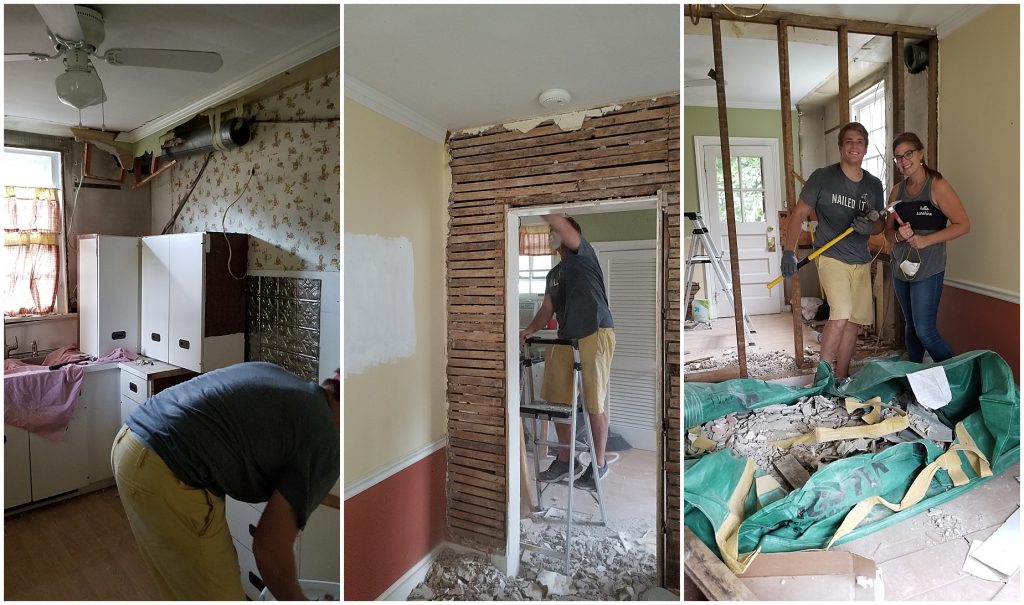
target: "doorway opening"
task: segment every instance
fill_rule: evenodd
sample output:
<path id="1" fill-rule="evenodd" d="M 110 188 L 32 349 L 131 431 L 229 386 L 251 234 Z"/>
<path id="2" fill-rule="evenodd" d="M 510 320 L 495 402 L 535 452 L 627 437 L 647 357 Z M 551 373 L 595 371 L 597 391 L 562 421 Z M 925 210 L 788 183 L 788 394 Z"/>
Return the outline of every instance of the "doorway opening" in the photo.
<path id="1" fill-rule="evenodd" d="M 658 486 L 662 472 L 661 449 L 660 337 L 661 330 L 658 258 L 662 250 L 658 197 L 509 209 L 506 225 L 506 272 L 507 382 L 508 538 L 506 549 L 508 574 L 532 573 L 541 568 L 561 571 L 561 561 L 521 549 L 520 542 L 549 541 L 556 549 L 564 547 L 564 521 L 567 487 L 557 484 L 545 488 L 540 506 L 534 483 L 535 455 L 543 471 L 555 457 L 555 448 L 532 447 L 532 422 L 524 430 L 518 411 L 521 388 L 518 332 L 529 324 L 544 295 L 544 280 L 547 270 L 559 261 L 546 250 L 520 250 L 520 230 L 546 232 L 547 224 L 540 216 L 551 213 L 568 213 L 580 223 L 584 237 L 594 247 L 601 267 L 615 328 L 616 344 L 605 405 L 609 412 L 609 438 L 605 456 L 611 472 L 601 482 L 607 516 L 606 527 L 574 525 L 572 567 L 574 573 L 590 574 L 614 573 L 612 560 L 598 560 L 592 554 L 606 548 L 616 561 L 643 560 L 649 572 L 648 586 L 657 586 L 661 556 L 663 494 Z M 577 490 L 573 502 L 574 520 L 598 520 L 602 517 L 596 502 Z M 539 399 L 543 375 L 543 362 L 532 366 L 535 399 Z M 556 325 L 534 336 L 557 338 Z M 579 454 L 584 469 L 590 462 L 588 454 Z M 549 429 L 549 439 L 555 440 L 555 430 Z"/>

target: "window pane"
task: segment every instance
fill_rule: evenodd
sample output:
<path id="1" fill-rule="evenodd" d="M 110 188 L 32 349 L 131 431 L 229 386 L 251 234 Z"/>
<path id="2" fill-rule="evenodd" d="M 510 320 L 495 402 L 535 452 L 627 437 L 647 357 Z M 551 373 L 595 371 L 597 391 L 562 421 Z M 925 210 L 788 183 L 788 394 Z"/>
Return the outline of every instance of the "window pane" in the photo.
<path id="1" fill-rule="evenodd" d="M 520 255 L 519 258 L 519 268 L 520 272 L 530 269 L 530 256 Z"/>
<path id="2" fill-rule="evenodd" d="M 530 281 L 526 279 L 519 279 L 519 294 L 526 294 L 530 293 Z"/>
<path id="3" fill-rule="evenodd" d="M 717 157 L 716 160 L 715 170 L 716 178 L 716 188 L 721 189 L 724 187 L 724 180 L 723 163 L 721 157 Z"/>
<path id="4" fill-rule="evenodd" d="M 544 279 L 535 279 L 531 281 L 532 285 L 532 293 L 542 294 L 545 292 L 545 288 L 546 284 Z"/>
<path id="5" fill-rule="evenodd" d="M 744 222 L 763 222 L 765 219 L 765 212 L 764 208 L 765 204 L 763 191 L 745 191 L 743 194 L 743 212 Z"/>
<path id="6" fill-rule="evenodd" d="M 749 189 L 763 189 L 762 160 L 760 157 L 742 157 L 740 159 L 743 187 Z"/>
<path id="7" fill-rule="evenodd" d="M 718 190 L 718 197 L 719 219 L 721 225 L 725 225 L 727 221 L 726 208 L 726 204 L 725 195 L 724 191 Z"/>
<path id="8" fill-rule="evenodd" d="M 538 256 L 533 258 L 533 268 L 540 270 L 549 270 L 551 266 L 552 257 L 548 256 Z"/>

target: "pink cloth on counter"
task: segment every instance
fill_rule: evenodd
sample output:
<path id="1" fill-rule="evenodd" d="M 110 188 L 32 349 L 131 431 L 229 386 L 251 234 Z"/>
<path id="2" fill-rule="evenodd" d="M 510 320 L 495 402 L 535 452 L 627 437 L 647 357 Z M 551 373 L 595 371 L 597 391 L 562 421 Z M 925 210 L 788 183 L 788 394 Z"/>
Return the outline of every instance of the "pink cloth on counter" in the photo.
<path id="1" fill-rule="evenodd" d="M 69 346 L 56 349 L 46 355 L 41 365 L 44 366 L 49 366 L 72 361 L 82 361 L 88 359 L 87 355 L 78 350 L 76 346 Z"/>
<path id="2" fill-rule="evenodd" d="M 51 371 L 45 366 L 38 366 L 14 360 L 5 360 L 4 395 L 4 420 L 7 424 L 37 433 L 51 441 L 58 442 L 63 440 L 65 431 L 75 410 L 82 385 L 85 371 L 81 366 L 70 365 Z"/>
<path id="3" fill-rule="evenodd" d="M 107 355 L 99 358 L 95 361 L 98 363 L 103 362 L 116 362 L 133 361 L 139 359 L 140 355 L 120 347 L 115 349 Z"/>

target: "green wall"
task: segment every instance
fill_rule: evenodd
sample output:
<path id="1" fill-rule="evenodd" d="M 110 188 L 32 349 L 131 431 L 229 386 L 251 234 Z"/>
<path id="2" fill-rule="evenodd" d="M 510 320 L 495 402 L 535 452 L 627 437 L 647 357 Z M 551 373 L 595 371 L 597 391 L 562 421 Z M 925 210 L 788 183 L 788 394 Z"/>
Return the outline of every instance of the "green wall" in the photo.
<path id="1" fill-rule="evenodd" d="M 655 209 L 595 214 L 574 215 L 588 241 L 593 242 L 628 241 L 637 240 L 652 240 L 657 238 L 657 215 Z"/>
<path id="2" fill-rule="evenodd" d="M 699 203 L 693 141 L 694 136 L 719 136 L 718 111 L 715 107 L 684 106 L 683 137 L 683 211 L 698 211 Z M 774 138 L 778 140 L 780 178 L 785 179 L 782 137 L 781 111 L 775 110 L 745 109 L 730 109 L 727 113 L 729 137 L 749 137 Z M 799 128 L 799 119 L 795 111 L 792 115 L 794 150 L 794 168 L 800 173 Z M 785 197 L 784 180 L 780 180 L 781 195 Z"/>

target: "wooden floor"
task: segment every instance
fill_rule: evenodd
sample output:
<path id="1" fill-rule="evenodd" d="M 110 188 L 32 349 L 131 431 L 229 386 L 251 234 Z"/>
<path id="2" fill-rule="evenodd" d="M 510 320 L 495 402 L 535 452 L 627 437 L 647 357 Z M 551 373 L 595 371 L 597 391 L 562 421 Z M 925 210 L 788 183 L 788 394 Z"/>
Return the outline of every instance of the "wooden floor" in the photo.
<path id="1" fill-rule="evenodd" d="M 111 487 L 41 508 L 9 516 L 4 519 L 4 600 L 154 600 L 159 598 L 155 586 L 137 548 L 115 488 Z"/>
<path id="2" fill-rule="evenodd" d="M 696 330 L 685 330 L 683 334 L 684 362 L 693 358 L 720 354 L 730 349 L 735 350 L 737 345 L 736 340 L 735 321 L 732 317 L 712 320 L 712 329 Z M 747 347 L 748 353 L 762 353 L 772 351 L 783 351 L 793 355 L 795 345 L 792 314 L 788 313 L 751 316 L 751 323 L 756 333 L 754 335 L 755 345 Z M 813 329 L 805 325 L 803 329 L 804 346 L 817 350 L 818 346 Z"/>

